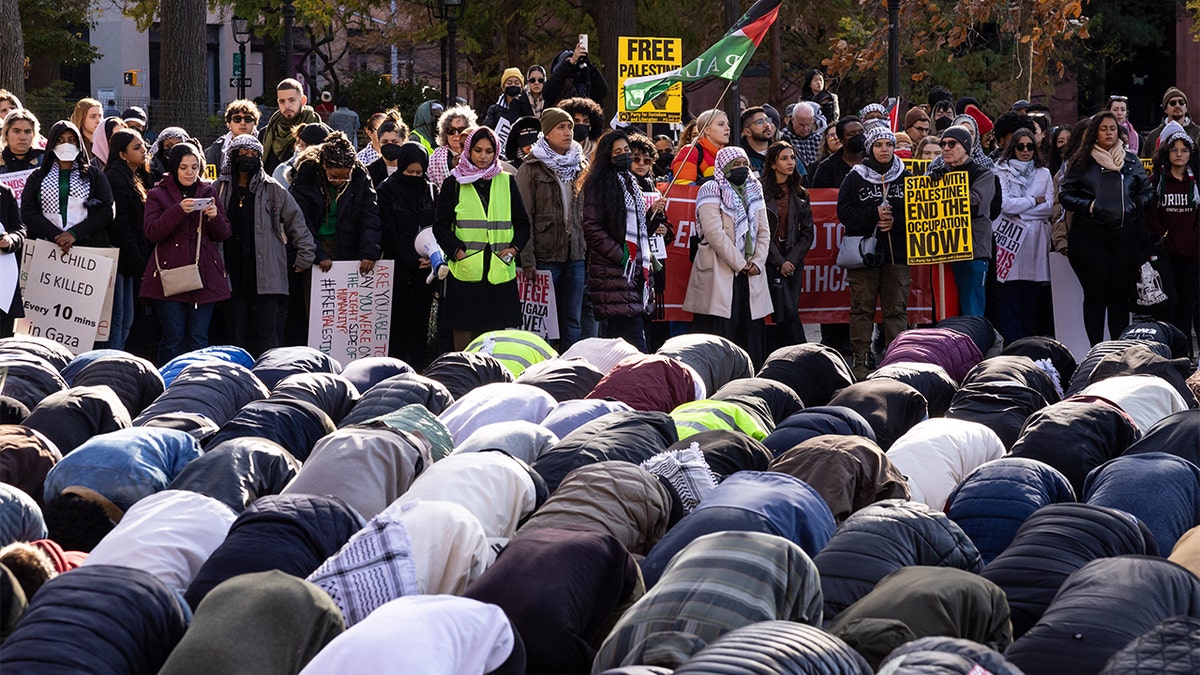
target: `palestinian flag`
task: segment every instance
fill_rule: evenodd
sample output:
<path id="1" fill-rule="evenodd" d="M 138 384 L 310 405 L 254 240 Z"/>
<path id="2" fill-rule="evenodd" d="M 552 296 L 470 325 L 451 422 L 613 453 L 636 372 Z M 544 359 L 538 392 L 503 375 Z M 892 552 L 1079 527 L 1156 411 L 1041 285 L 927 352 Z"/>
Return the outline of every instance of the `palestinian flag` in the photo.
<path id="1" fill-rule="evenodd" d="M 781 0 L 758 0 L 736 24 L 721 39 L 693 61 L 680 68 L 654 75 L 626 79 L 624 83 L 624 93 L 626 109 L 632 111 L 642 108 L 652 99 L 665 92 L 675 82 L 692 82 L 712 77 L 728 80 L 737 80 L 777 16 Z"/>

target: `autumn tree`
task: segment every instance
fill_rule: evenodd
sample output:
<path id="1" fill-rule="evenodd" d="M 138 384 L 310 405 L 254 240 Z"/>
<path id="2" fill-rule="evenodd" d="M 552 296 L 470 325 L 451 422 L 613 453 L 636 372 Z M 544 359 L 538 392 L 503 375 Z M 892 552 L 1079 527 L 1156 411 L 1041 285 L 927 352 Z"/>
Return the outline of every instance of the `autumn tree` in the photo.
<path id="1" fill-rule="evenodd" d="M 24 42 L 19 15 L 18 0 L 0 0 L 0 16 L 17 17 L 16 21 L 11 20 L 0 22 L 0 43 L 6 46 L 0 52 L 0 88 L 7 89 L 19 98 L 24 98 Z"/>

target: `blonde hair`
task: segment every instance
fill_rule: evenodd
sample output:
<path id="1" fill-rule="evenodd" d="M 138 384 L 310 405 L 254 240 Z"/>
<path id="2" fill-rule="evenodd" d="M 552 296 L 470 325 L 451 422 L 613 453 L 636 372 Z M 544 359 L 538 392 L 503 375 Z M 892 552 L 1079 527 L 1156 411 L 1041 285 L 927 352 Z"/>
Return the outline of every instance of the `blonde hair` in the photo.
<path id="1" fill-rule="evenodd" d="M 94 107 L 99 107 L 103 112 L 103 106 L 98 100 L 91 98 L 81 98 L 75 105 L 69 120 L 79 129 L 80 134 L 84 133 L 83 130 L 83 122 L 86 118 L 90 109 Z M 80 138 L 81 145 L 84 142 L 84 138 Z"/>

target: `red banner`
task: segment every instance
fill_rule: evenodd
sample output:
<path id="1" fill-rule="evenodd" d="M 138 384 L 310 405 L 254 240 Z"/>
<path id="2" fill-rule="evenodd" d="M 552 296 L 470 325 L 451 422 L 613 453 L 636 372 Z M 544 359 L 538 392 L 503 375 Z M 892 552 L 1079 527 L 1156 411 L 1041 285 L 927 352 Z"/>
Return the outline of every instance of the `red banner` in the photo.
<path id="1" fill-rule="evenodd" d="M 799 308 L 801 318 L 804 323 L 848 323 L 850 298 L 848 281 L 844 270 L 836 265 L 838 239 L 842 228 L 836 216 L 837 189 L 816 189 L 810 191 L 816 236 L 813 246 L 805 257 L 804 285 Z M 672 185 L 668 197 L 667 215 L 675 230 L 675 239 L 668 241 L 668 261 L 666 266 L 665 319 L 672 321 L 691 321 L 691 314 L 681 309 L 691 269 L 688 245 L 695 221 L 695 199 L 698 188 L 694 186 Z M 910 267 L 912 278 L 908 308 L 908 323 L 933 323 L 932 271 L 931 266 Z"/>

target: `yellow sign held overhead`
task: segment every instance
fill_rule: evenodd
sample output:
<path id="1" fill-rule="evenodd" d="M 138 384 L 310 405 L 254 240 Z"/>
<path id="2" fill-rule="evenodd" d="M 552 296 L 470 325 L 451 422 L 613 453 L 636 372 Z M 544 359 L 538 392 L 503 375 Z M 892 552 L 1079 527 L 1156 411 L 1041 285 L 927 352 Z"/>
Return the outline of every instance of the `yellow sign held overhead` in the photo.
<path id="1" fill-rule="evenodd" d="M 922 265 L 969 260 L 973 258 L 971 231 L 971 214 L 968 175 L 962 171 L 949 173 L 936 183 L 929 176 L 910 176 L 905 178 L 905 231 L 907 242 L 907 260 L 909 265 Z"/>
<path id="2" fill-rule="evenodd" d="M 682 119 L 682 83 L 676 83 L 664 94 L 651 100 L 649 104 L 636 111 L 630 111 L 625 107 L 624 82 L 627 78 L 653 75 L 679 68 L 683 65 L 682 54 L 682 40 L 678 38 L 644 37 L 618 37 L 618 89 L 617 93 L 619 121 L 632 124 L 661 123 L 680 123 Z"/>

